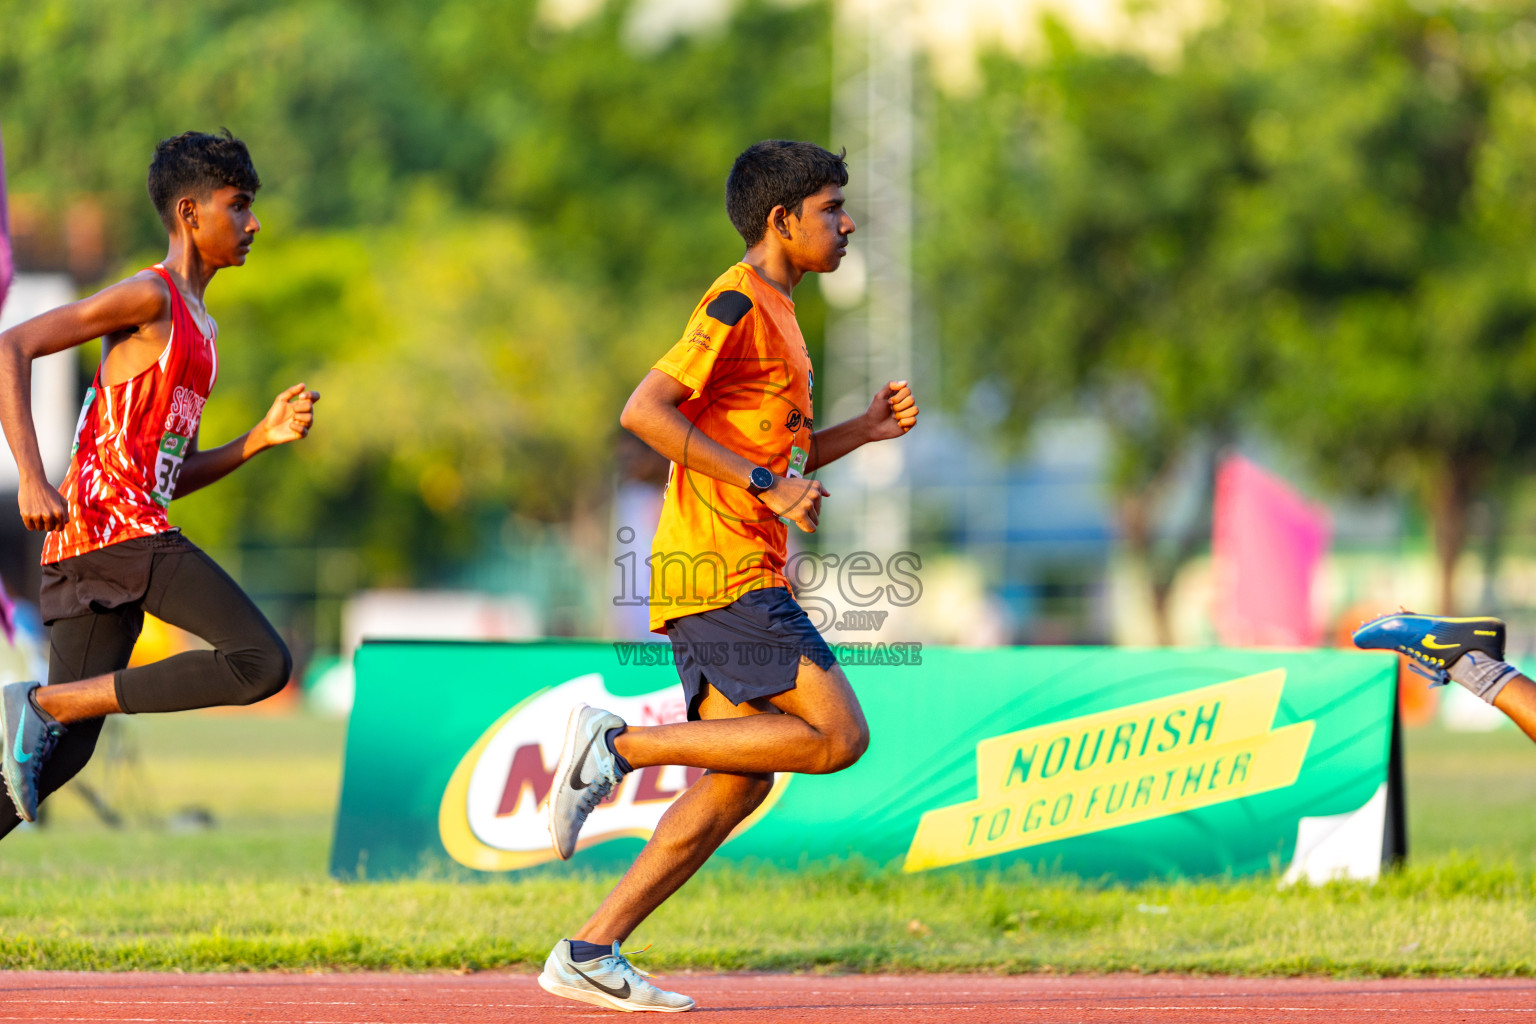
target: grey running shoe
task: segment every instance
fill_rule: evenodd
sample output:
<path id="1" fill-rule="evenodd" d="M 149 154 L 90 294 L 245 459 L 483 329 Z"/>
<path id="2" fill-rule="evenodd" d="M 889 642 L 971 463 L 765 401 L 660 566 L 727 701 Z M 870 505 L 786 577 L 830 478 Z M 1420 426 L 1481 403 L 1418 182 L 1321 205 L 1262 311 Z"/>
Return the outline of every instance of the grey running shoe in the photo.
<path id="1" fill-rule="evenodd" d="M 13 682 L 0 687 L 0 738 L 4 742 L 3 757 L 0 761 L 6 788 L 19 814 L 28 822 L 35 821 L 39 800 L 38 784 L 42 769 L 60 737 L 66 732 L 65 727 L 39 708 L 33 697 L 40 684 L 34 682 Z"/>
<path id="2" fill-rule="evenodd" d="M 620 942 L 613 943 L 612 953 L 586 962 L 576 962 L 571 958 L 569 941 L 562 939 L 553 949 L 538 980 L 542 988 L 554 995 L 621 1011 L 683 1012 L 695 1008 L 694 1000 L 684 995 L 660 989 L 646 980 L 649 974 L 634 967 L 620 950 Z"/>
<path id="3" fill-rule="evenodd" d="M 579 703 L 571 713 L 547 802 L 548 828 L 554 849 L 560 858 L 568 860 L 575 852 L 580 831 L 589 814 L 623 778 L 604 738 L 609 730 L 625 727 L 624 721 L 614 714 Z"/>

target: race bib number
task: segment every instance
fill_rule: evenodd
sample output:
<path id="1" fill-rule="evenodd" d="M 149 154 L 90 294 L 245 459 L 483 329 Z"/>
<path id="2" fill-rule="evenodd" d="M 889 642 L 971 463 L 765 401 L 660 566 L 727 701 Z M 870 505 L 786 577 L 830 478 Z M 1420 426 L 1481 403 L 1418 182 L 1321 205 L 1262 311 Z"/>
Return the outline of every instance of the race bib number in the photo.
<path id="1" fill-rule="evenodd" d="M 163 507 L 167 508 L 175 492 L 178 479 L 189 444 L 189 438 L 167 431 L 163 436 L 158 449 L 155 470 L 155 480 L 152 498 Z"/>
<path id="2" fill-rule="evenodd" d="M 798 446 L 792 446 L 788 467 L 785 474 L 786 478 L 802 478 L 808 461 L 808 452 Z"/>
<path id="3" fill-rule="evenodd" d="M 788 463 L 784 476 L 788 479 L 803 479 L 805 469 L 808 463 L 808 452 L 798 446 L 792 446 Z M 786 517 L 780 516 L 778 520 L 786 525 L 792 525 L 792 521 Z"/>
<path id="4" fill-rule="evenodd" d="M 96 390 L 94 386 L 86 388 L 81 410 L 78 418 L 74 434 L 74 440 L 71 450 L 71 458 L 77 453 L 80 443 L 81 435 L 85 427 L 87 416 L 92 406 L 96 396 Z"/>

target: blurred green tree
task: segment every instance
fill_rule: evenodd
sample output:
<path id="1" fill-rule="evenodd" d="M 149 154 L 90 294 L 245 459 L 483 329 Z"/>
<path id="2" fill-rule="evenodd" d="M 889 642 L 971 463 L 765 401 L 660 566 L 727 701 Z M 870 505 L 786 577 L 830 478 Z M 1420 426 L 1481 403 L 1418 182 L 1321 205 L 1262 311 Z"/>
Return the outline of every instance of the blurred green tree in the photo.
<path id="1" fill-rule="evenodd" d="M 1114 447 L 1111 483 L 1124 543 L 1144 572 L 1160 640 L 1169 641 L 1168 602 L 1177 571 L 1209 538 L 1209 494 L 1198 515 L 1169 532 L 1157 529 L 1171 485 L 1191 465 L 1209 486 L 1219 451 L 1232 440 L 1268 379 L 1270 361 L 1256 314 L 1264 283 L 1247 277 L 1230 261 L 1230 222 L 1219 198 L 1252 177 L 1242 136 L 1252 100 L 1230 69 L 1191 64 L 1170 73 L 1132 55 L 1082 50 L 1060 25 L 1049 25 L 1050 51 L 1034 62 L 995 53 L 984 62 L 979 94 L 944 97 L 935 123 L 939 152 L 926 185 L 932 204 L 922 267 L 957 391 L 985 379 L 1009 391 L 1016 435 L 1040 412 L 1089 405 L 1109 427 Z"/>
<path id="2" fill-rule="evenodd" d="M 1205 522 L 1157 546 L 1151 524 L 1170 473 L 1193 458 L 1204 461 L 1206 480 L 1219 448 L 1246 428 L 1259 427 L 1307 459 L 1327 483 L 1353 492 L 1392 487 L 1420 495 L 1430 516 L 1441 568 L 1441 606 L 1452 607 L 1454 565 L 1466 542 L 1468 505 L 1479 490 L 1530 467 L 1536 431 L 1536 282 L 1528 242 L 1536 200 L 1532 166 L 1536 26 L 1515 9 L 1446 5 L 1442 12 L 1395 0 L 1346 5 L 1298 2 L 1230 5 L 1166 68 L 1129 55 L 1079 49 L 1059 25 L 1042 60 L 988 59 L 977 95 L 944 98 L 935 124 L 939 154 L 930 175 L 925 269 L 958 395 L 979 379 L 1003 385 L 1013 400 L 1016 433 L 1040 410 L 1089 401 L 1111 427 L 1117 450 L 1116 492 L 1127 546 L 1148 565 L 1152 600 L 1161 617 L 1177 565 L 1198 547 Z"/>
<path id="3" fill-rule="evenodd" d="M 1263 176 L 1251 199 L 1271 224 L 1265 273 L 1292 295 L 1286 315 L 1275 318 L 1271 331 L 1278 362 L 1268 421 L 1333 483 L 1356 490 L 1391 487 L 1419 495 L 1429 516 L 1439 567 L 1439 609 L 1455 610 L 1455 567 L 1467 541 L 1472 499 L 1530 470 L 1536 453 L 1536 273 L 1529 241 L 1536 226 L 1536 178 L 1529 170 L 1536 124 L 1536 26 L 1520 8 L 1453 5 L 1430 8 L 1385 0 L 1353 9 L 1327 7 L 1244 23 L 1238 18 L 1209 44 L 1236 59 L 1256 56 L 1279 35 L 1291 44 L 1264 62 L 1274 66 L 1265 112 L 1253 124 L 1253 150 Z"/>
<path id="4" fill-rule="evenodd" d="M 364 585 L 451 581 L 512 515 L 550 522 L 595 521 L 609 496 L 618 412 L 628 391 L 680 332 L 697 296 L 743 249 L 723 212 L 723 183 L 733 157 L 753 141 L 775 135 L 829 141 L 830 39 L 827 5 L 744 1 L 717 30 L 643 42 L 630 37 L 634 2 L 615 0 L 573 27 L 547 24 L 537 0 L 453 0 L 430 6 L 400 0 L 173 4 L 0 0 L 0 75 L 13 189 L 59 209 L 86 193 L 105 209 L 115 251 L 139 254 L 122 271 L 160 256 L 164 235 L 144 195 L 143 175 L 155 141 L 183 130 L 227 125 L 249 143 L 265 184 L 257 206 L 265 231 L 247 268 L 220 275 L 208 299 L 221 324 L 223 373 L 204 425 L 205 444 L 246 429 L 284 383 L 304 380 L 324 393 L 312 441 L 259 461 L 211 491 L 178 502 L 172 516 L 209 545 L 358 546 L 364 553 Z M 823 306 L 812 288 L 798 305 L 817 359 Z"/>

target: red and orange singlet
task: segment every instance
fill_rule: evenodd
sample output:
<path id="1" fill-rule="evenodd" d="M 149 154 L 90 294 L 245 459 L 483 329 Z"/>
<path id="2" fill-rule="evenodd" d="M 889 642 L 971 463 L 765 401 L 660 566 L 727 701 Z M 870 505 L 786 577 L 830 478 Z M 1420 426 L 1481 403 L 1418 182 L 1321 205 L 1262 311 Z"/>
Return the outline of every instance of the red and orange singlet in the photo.
<path id="1" fill-rule="evenodd" d="M 85 398 L 77 427 L 70 466 L 60 492 L 70 506 L 70 520 L 64 528 L 47 534 L 41 563 L 50 564 L 133 538 L 153 535 L 171 529 L 166 509 L 174 493 L 181 466 L 198 429 L 202 412 L 217 376 L 218 362 L 214 339 L 203 335 L 174 281 L 161 264 L 151 268 L 167 282 L 172 304 L 172 335 L 157 361 L 126 382 L 105 386 L 100 366 Z"/>

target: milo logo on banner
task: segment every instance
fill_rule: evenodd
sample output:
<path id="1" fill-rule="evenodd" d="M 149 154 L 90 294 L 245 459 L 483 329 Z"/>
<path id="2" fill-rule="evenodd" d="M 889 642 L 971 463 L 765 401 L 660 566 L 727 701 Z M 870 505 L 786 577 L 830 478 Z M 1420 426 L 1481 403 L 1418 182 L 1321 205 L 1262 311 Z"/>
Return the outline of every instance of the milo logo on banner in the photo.
<path id="1" fill-rule="evenodd" d="M 976 745 L 978 799 L 929 811 L 922 816 L 905 858 L 904 871 L 928 870 L 1189 811 L 1295 784 L 1315 728 L 1311 720 L 1271 730 L 1286 678 L 1284 669 L 1277 670 L 983 740 Z"/>
<path id="2" fill-rule="evenodd" d="M 585 703 L 612 711 L 634 725 L 656 725 L 684 721 L 687 714 L 680 685 L 636 696 L 610 694 L 600 673 L 589 673 L 531 695 L 497 719 L 462 756 L 445 789 L 439 806 L 438 825 L 443 848 L 459 863 L 481 871 L 518 870 L 556 859 L 546 826 L 545 806 L 569 713 L 576 703 Z M 655 766 L 635 770 L 588 816 L 577 850 L 628 836 L 647 840 L 672 802 L 703 774 L 702 770 L 673 766 Z M 753 826 L 777 802 L 791 776 L 780 773 L 767 800 L 732 833 L 733 837 Z"/>

